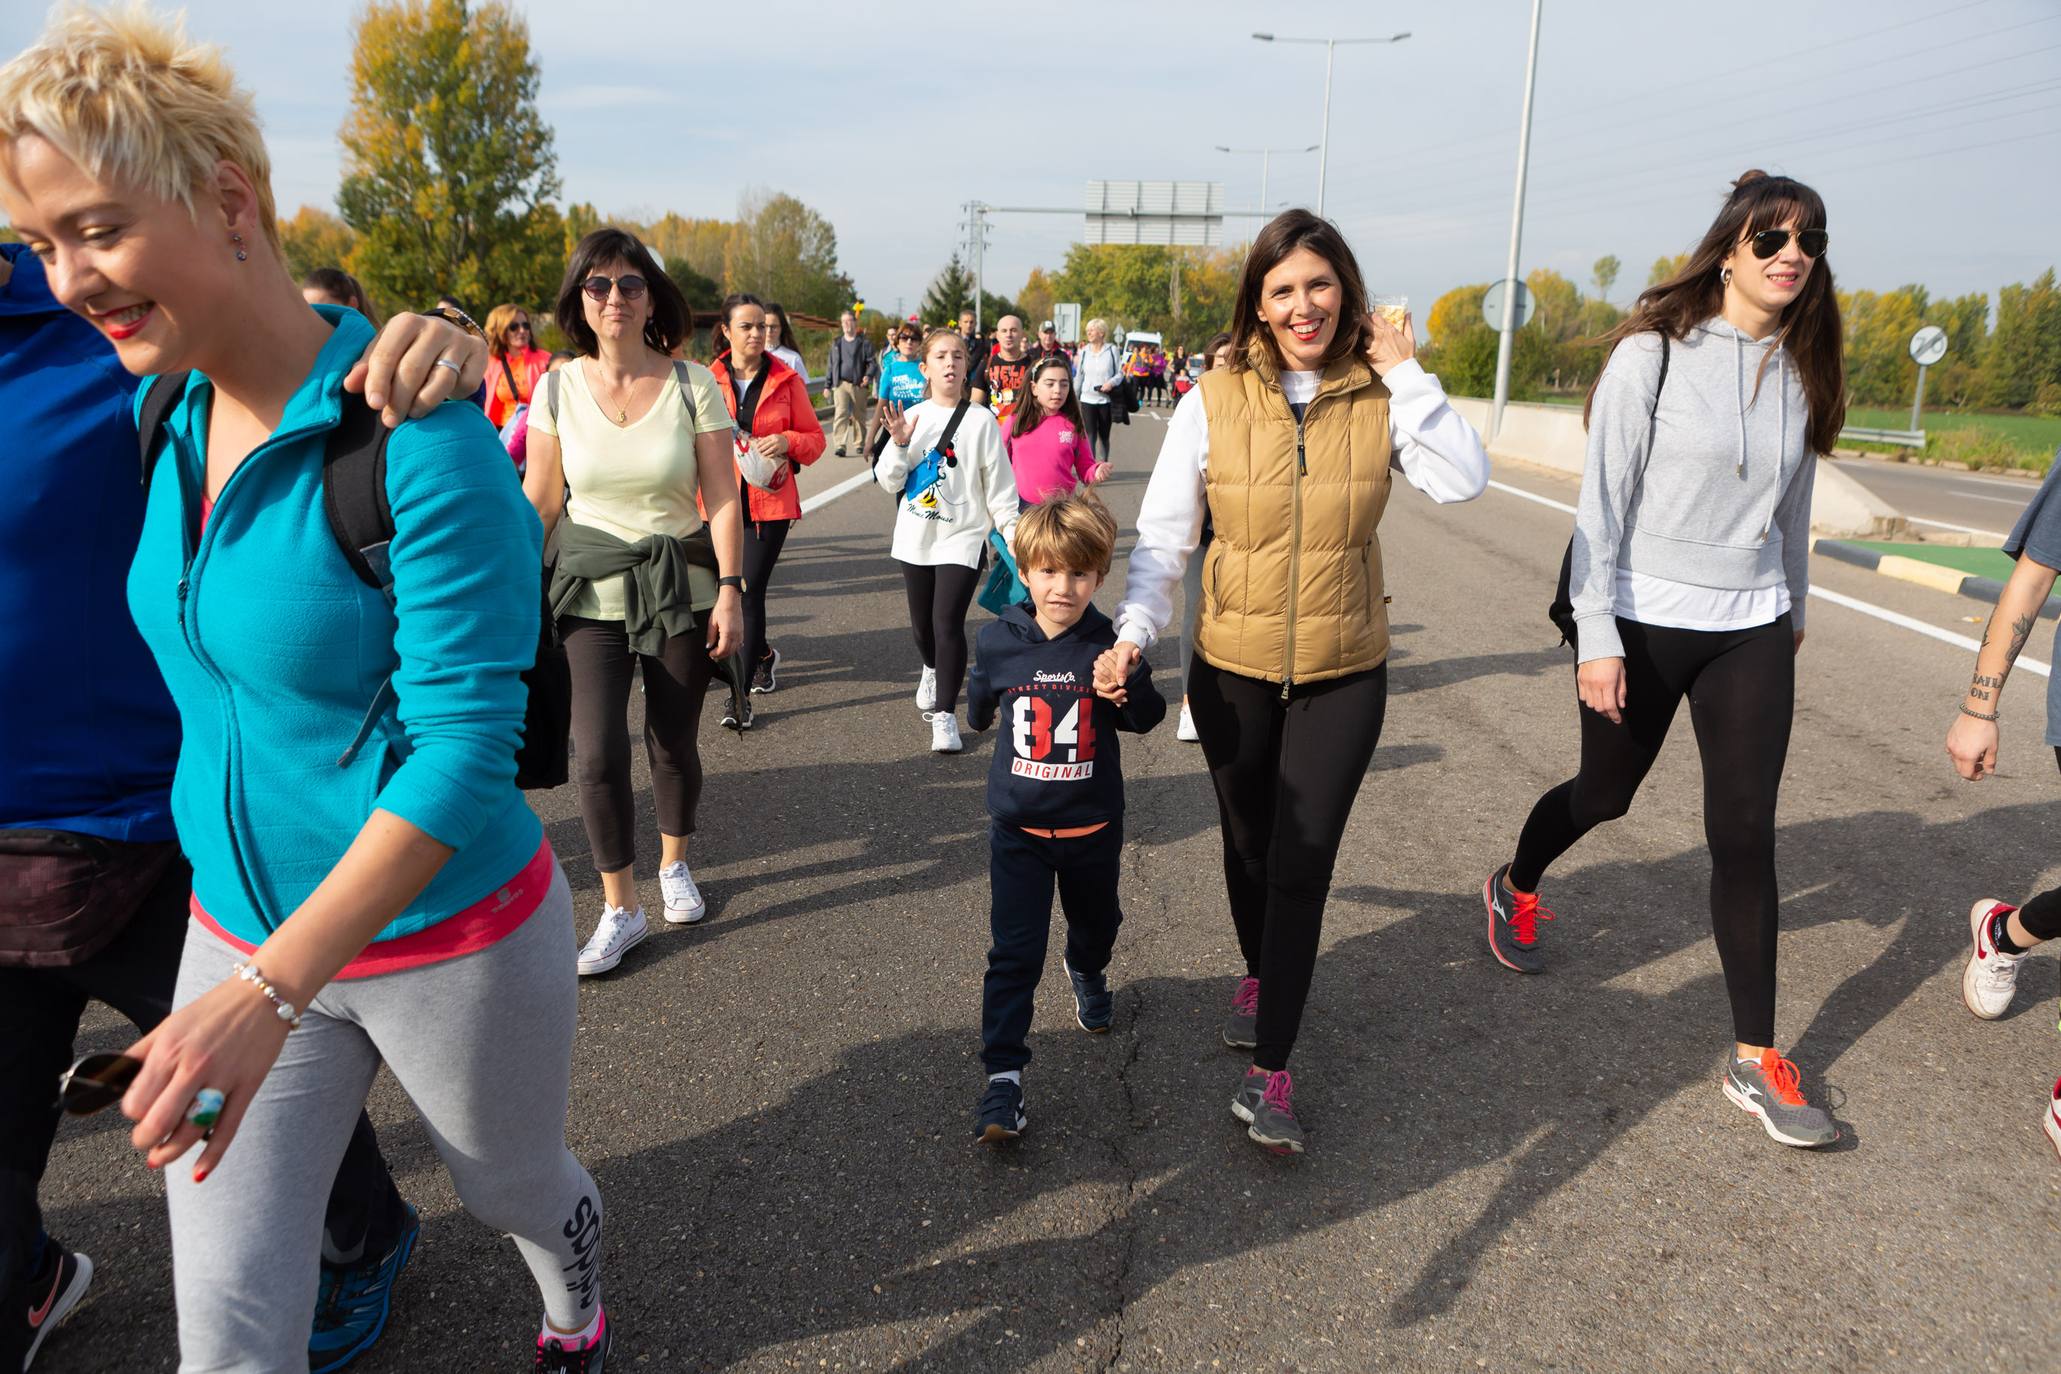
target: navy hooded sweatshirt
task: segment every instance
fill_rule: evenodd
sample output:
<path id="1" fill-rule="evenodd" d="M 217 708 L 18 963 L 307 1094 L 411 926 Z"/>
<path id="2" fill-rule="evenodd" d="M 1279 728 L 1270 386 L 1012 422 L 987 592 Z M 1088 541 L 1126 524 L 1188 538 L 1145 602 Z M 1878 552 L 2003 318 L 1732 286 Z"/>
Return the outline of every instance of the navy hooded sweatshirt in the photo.
<path id="1" fill-rule="evenodd" d="M 0 828 L 53 829 L 127 842 L 165 841 L 174 837 L 168 798 L 180 741 L 180 726 L 159 672 L 133 624 L 124 590 L 140 533 L 144 502 L 132 398 L 137 385 L 101 333 L 55 301 L 40 262 L 22 245 L 0 245 L 13 271 L 0 293 L 0 413 L 7 421 L 8 498 L 0 503 L 0 678 L 7 685 L 6 724 L 0 727 Z"/>
<path id="2" fill-rule="evenodd" d="M 1167 708 L 1142 657 L 1128 681 L 1128 703 L 1121 709 L 1093 693 L 1094 661 L 1115 643 L 1114 625 L 1104 613 L 1090 605 L 1079 620 L 1056 638 L 1047 638 L 1029 605 L 1016 605 L 981 630 L 968 683 L 967 718 L 972 729 L 984 732 L 1001 712 L 1003 719 L 988 782 L 987 803 L 991 815 L 1005 824 L 1054 830 L 1118 820 L 1125 810 L 1117 731 L 1145 734 L 1164 718 Z"/>

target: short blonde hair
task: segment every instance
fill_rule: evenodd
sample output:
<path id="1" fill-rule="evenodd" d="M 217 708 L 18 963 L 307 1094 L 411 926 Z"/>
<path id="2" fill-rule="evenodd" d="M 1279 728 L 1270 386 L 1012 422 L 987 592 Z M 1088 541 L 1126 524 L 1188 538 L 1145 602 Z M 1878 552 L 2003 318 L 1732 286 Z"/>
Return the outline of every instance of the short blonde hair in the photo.
<path id="1" fill-rule="evenodd" d="M 1106 320 L 1100 317 L 1088 319 L 1082 327 L 1083 338 L 1095 331 L 1100 330 L 1107 337 L 1108 327 Z"/>
<path id="2" fill-rule="evenodd" d="M 70 5 L 54 13 L 40 41 L 0 69 L 0 143 L 12 143 L 32 134 L 42 138 L 96 178 L 127 180 L 198 215 L 195 191 L 213 181 L 219 161 L 234 163 L 250 178 L 257 195 L 260 226 L 276 252 L 283 253 L 270 177 L 270 164 L 251 94 L 238 85 L 218 46 L 191 42 L 180 19 L 160 17 L 138 2 L 118 11 Z"/>
<path id="3" fill-rule="evenodd" d="M 1017 524 L 1012 544 L 1020 575 L 1045 564 L 1077 572 L 1093 571 L 1106 576 L 1112 565 L 1118 527 L 1115 518 L 1099 498 L 1091 494 L 1054 494 L 1024 513 Z"/>

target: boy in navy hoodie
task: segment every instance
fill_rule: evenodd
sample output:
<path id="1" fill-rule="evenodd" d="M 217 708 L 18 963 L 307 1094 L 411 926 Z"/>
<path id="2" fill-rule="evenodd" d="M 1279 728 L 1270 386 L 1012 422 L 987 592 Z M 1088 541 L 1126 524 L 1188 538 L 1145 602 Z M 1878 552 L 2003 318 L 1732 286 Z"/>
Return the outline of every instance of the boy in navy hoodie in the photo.
<path id="1" fill-rule="evenodd" d="M 988 1079 L 978 1111 L 976 1136 L 988 1144 L 1014 1139 L 1026 1126 L 1021 1081 L 1035 990 L 1045 963 L 1055 882 L 1068 926 L 1064 965 L 1071 981 L 1077 1022 L 1085 1032 L 1105 1033 L 1112 1022 L 1112 999 L 1106 974 L 1121 916 L 1118 899 L 1124 801 L 1117 731 L 1144 733 L 1162 721 L 1167 708 L 1141 658 L 1120 705 L 1094 695 L 1095 659 L 1115 642 L 1114 624 L 1091 604 L 1111 565 L 1118 525 L 1094 497 L 1052 497 L 1023 515 L 1014 534 L 1014 552 L 1031 604 L 1015 606 L 981 631 L 968 684 L 967 723 L 979 732 L 1003 716 L 989 778 L 992 943 L 983 990 L 983 1059 Z"/>

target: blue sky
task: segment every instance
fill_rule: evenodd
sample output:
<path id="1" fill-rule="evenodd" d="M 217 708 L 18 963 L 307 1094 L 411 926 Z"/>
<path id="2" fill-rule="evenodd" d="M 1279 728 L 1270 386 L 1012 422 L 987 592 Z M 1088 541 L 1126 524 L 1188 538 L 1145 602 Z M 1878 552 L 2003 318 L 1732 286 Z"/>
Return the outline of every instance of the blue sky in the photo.
<path id="1" fill-rule="evenodd" d="M 788 190 L 836 224 L 843 264 L 876 309 L 913 304 L 962 237 L 962 202 L 1074 206 L 1089 179 L 1221 179 L 1230 205 L 1257 204 L 1260 159 L 1215 153 L 1214 145 L 1299 147 L 1318 141 L 1324 50 L 1254 42 L 1250 30 L 1337 37 L 1413 32 L 1404 44 L 1338 50 L 1326 209 L 1348 232 L 1374 289 L 1409 293 L 1421 317 L 1443 289 L 1500 276 L 1507 248 L 1529 8 L 1525 0 L 1358 3 L 1115 5 L 1052 0 L 1042 6 L 787 0 L 768 6 L 590 0 L 574 5 L 517 3 L 528 15 L 567 198 L 614 211 L 729 216 L 748 187 Z M 2061 6 L 2047 0 L 1793 0 L 1763 8 L 1606 0 L 1546 0 L 1522 268 L 1554 267 L 1585 285 L 1594 259 L 1613 252 L 1626 264 L 1612 298 L 1627 300 L 1656 256 L 1685 249 L 1701 232 L 1732 177 L 1754 165 L 1809 180 L 1827 199 L 1840 284 L 1884 290 L 1914 280 L 1949 295 L 2031 278 L 2061 257 Z M 329 205 L 339 176 L 351 7 L 187 0 L 191 30 L 225 45 L 266 120 L 280 206 Z M 989 287 L 1013 293 L 1033 265 L 1057 266 L 1081 227 L 1069 217 L 998 217 L 992 222 Z M 1276 156 L 1270 198 L 1314 202 L 1316 157 Z M 30 43 L 41 18 L 33 0 L 0 11 L 0 52 Z"/>

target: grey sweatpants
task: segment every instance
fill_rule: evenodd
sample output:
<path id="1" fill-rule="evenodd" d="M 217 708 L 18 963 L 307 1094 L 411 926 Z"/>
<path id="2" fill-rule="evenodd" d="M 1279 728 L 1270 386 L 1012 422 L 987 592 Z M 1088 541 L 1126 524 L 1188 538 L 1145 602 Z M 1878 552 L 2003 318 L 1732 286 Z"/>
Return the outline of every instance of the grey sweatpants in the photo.
<path id="1" fill-rule="evenodd" d="M 202 1185 L 190 1181 L 197 1149 L 166 1170 L 182 1372 L 304 1370 L 318 1289 L 323 1208 L 331 1180 L 382 1058 L 411 1097 L 467 1211 L 490 1229 L 511 1234 L 540 1287 L 546 1316 L 557 1326 L 577 1330 L 593 1316 L 600 1299 L 601 1210 L 596 1186 L 565 1145 L 577 978 L 571 894 L 561 869 L 544 901 L 522 926 L 485 950 L 420 968 L 333 983 L 319 994 L 267 1075 L 220 1165 Z M 231 976 L 238 953 L 196 922 L 189 925 L 174 1001 L 183 1007 Z"/>

